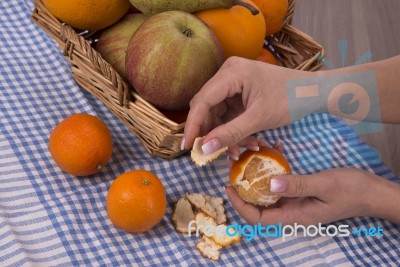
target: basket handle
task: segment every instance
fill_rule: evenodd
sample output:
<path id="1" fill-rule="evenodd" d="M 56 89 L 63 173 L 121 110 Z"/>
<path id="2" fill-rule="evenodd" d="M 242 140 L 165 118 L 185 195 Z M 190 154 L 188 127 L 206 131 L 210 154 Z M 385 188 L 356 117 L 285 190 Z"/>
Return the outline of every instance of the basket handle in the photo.
<path id="1" fill-rule="evenodd" d="M 60 30 L 60 38 L 65 44 L 63 54 L 70 58 L 71 62 L 73 62 L 74 50 L 77 50 L 78 54 L 82 54 L 82 56 L 89 60 L 92 65 L 91 67 L 95 72 L 99 72 L 100 74 L 108 79 L 114 88 L 117 88 L 118 100 L 120 105 L 129 108 L 129 103 L 131 100 L 131 91 L 132 89 L 124 80 L 113 68 L 109 63 L 104 60 L 98 52 L 93 49 L 88 41 L 86 41 L 84 37 L 78 35 L 73 28 L 68 25 L 62 24 Z"/>

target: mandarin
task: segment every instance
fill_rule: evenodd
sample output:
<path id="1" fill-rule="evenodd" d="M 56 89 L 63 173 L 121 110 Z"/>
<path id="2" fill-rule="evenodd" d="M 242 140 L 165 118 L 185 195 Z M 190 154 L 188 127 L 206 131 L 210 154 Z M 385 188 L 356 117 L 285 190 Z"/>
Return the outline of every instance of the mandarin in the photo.
<path id="1" fill-rule="evenodd" d="M 129 0 L 43 0 L 43 3 L 50 13 L 63 22 L 75 28 L 94 31 L 105 28 L 117 22 L 128 11 L 131 6 Z"/>
<path id="2" fill-rule="evenodd" d="M 270 193 L 270 182 L 273 177 L 278 175 L 291 174 L 291 169 L 289 163 L 285 157 L 278 151 L 272 148 L 262 146 L 259 151 L 255 151 L 247 150 L 241 154 L 238 160 L 233 163 L 230 174 L 230 182 L 236 190 L 239 195 L 244 201 L 257 205 L 267 206 L 275 203 L 279 200 L 280 196 Z"/>
<path id="3" fill-rule="evenodd" d="M 264 43 L 266 29 L 263 15 L 261 13 L 254 15 L 250 12 L 248 8 L 238 5 L 236 5 L 228 9 L 220 8 L 204 10 L 194 13 L 194 14 L 209 26 L 218 38 L 223 50 L 225 59 L 232 56 L 237 56 L 251 59 L 255 59 L 260 53 Z M 257 8 L 255 4 L 249 0 L 242 0 L 248 3 Z"/>
<path id="4" fill-rule="evenodd" d="M 264 17 L 266 28 L 266 37 L 276 33 L 282 29 L 283 23 L 288 11 L 288 0 L 252 0 L 256 6 L 257 6 Z"/>
<path id="5" fill-rule="evenodd" d="M 162 183 L 154 173 L 146 170 L 133 170 L 125 173 L 116 178 L 108 191 L 106 203 L 108 216 L 112 223 L 117 227 L 125 231 L 132 233 L 138 233 L 147 231 L 159 223 L 165 214 L 167 202 L 166 199 L 166 193 Z"/>
<path id="6" fill-rule="evenodd" d="M 104 167 L 108 162 L 112 154 L 112 137 L 106 124 L 95 116 L 88 114 L 74 114 L 64 120 L 55 127 L 50 135 L 49 142 L 49 150 L 55 162 L 61 169 L 70 174 L 76 176 L 86 176 L 96 173 Z"/>
<path id="7" fill-rule="evenodd" d="M 260 61 L 271 64 L 276 65 L 278 64 L 276 59 L 273 53 L 268 49 L 264 47 L 263 48 L 260 54 L 256 59 L 258 61 Z"/>

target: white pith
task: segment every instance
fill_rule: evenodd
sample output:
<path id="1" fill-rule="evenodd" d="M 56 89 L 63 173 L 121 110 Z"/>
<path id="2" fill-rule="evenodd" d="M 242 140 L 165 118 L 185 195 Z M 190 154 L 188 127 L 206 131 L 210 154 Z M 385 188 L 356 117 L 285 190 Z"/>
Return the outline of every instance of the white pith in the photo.
<path id="1" fill-rule="evenodd" d="M 285 174 L 286 172 L 284 168 L 277 161 L 270 158 L 261 157 L 263 164 L 262 168 L 257 171 L 263 172 L 261 171 L 267 171 L 268 174 L 255 179 L 250 183 L 247 179 L 244 178 L 245 166 L 244 168 L 238 179 L 236 183 L 237 185 L 242 186 L 243 189 L 248 190 L 249 190 L 252 185 L 263 179 L 278 175 Z M 257 157 L 257 155 L 252 155 L 247 162 L 246 166 L 254 157 Z"/>

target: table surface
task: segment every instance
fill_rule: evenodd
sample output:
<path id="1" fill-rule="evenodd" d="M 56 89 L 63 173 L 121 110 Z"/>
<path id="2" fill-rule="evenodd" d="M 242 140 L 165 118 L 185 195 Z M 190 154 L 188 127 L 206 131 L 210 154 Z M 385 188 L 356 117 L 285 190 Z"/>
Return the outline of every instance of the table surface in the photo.
<path id="1" fill-rule="evenodd" d="M 325 49 L 326 58 L 336 67 L 349 66 L 353 64 L 358 60 L 366 53 L 371 52 L 371 57 L 365 61 L 377 61 L 392 57 L 400 54 L 400 18 L 399 14 L 400 6 L 400 1 L 396 0 L 387 0 L 383 1 L 369 0 L 332 0 L 328 1 L 312 0 L 297 0 L 296 5 L 296 10 L 293 23 L 295 25 L 304 32 L 314 37 Z M 400 125 L 390 125 L 386 124 L 378 131 L 366 134 L 361 134 L 361 138 L 374 147 L 381 153 L 381 157 L 387 166 L 399 176 L 400 174 Z M 338 44 L 342 40 L 346 41 L 346 51 Z M 342 55 L 345 55 L 346 61 L 342 64 Z"/>
<path id="2" fill-rule="evenodd" d="M 195 166 L 187 155 L 171 160 L 166 160 L 150 156 L 135 136 L 102 104 L 76 85 L 73 79 L 68 65 L 56 43 L 36 25 L 32 23 L 30 18 L 33 8 L 33 0 L 16 0 L 12 1 L 0 1 L 0 266 L 167 266 L 174 265 L 185 266 L 200 265 L 233 266 L 366 266 L 399 265 L 400 245 L 400 226 L 375 218 L 353 218 L 334 223 L 333 227 L 347 224 L 350 230 L 379 227 L 383 229 L 383 236 L 359 236 L 352 234 L 341 236 L 289 237 L 284 241 L 279 237 L 256 237 L 250 242 L 242 241 L 222 251 L 221 259 L 214 263 L 202 257 L 194 248 L 199 238 L 185 236 L 175 231 L 170 219 L 173 207 L 178 198 L 187 193 L 203 192 L 210 195 L 224 198 L 229 224 L 246 225 L 227 200 L 223 188 L 228 182 L 228 170 L 226 160 L 221 158 L 202 168 Z M 351 167 L 369 171 L 395 182 L 400 182 L 399 178 L 383 164 L 375 150 L 362 141 L 356 132 L 337 118 L 324 114 L 314 114 L 288 126 L 259 133 L 270 145 L 278 138 L 285 146 L 285 152 L 295 174 L 311 174 L 325 169 Z M 113 140 L 113 155 L 108 165 L 99 173 L 90 177 L 75 178 L 60 170 L 55 164 L 48 150 L 48 137 L 55 125 L 68 116 L 75 113 L 90 113 L 102 119 L 109 126 Z M 107 217 L 105 202 L 108 188 L 118 175 L 133 169 L 146 169 L 156 173 L 164 185 L 167 195 L 167 211 L 161 222 L 147 233 L 129 234 L 114 227 Z M 311 17 L 316 7 L 327 8 L 317 2 L 299 1 L 299 15 Z M 304 31 L 312 33 L 314 23 L 327 28 L 317 20 L 303 21 Z M 338 43 L 336 39 L 325 43 L 326 47 Z M 360 12 L 356 7 L 352 7 L 354 13 Z M 310 2 L 309 9 L 303 5 Z"/>

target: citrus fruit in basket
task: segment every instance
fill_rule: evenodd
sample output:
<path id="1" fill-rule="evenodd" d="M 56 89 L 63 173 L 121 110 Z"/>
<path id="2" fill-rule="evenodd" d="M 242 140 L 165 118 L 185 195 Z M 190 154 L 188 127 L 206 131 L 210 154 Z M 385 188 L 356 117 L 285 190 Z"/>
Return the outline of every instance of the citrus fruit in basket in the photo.
<path id="1" fill-rule="evenodd" d="M 267 63 L 275 65 L 277 65 L 277 61 L 273 53 L 268 49 L 264 47 L 263 47 L 261 52 L 259 56 L 255 59 L 258 61 L 261 61 Z"/>
<path id="2" fill-rule="evenodd" d="M 131 6 L 129 0 L 55 0 L 43 0 L 43 3 L 50 13 L 63 22 L 75 28 L 93 31 L 105 28 L 115 23 L 125 14 Z"/>
<path id="3" fill-rule="evenodd" d="M 221 8 L 204 10 L 194 14 L 208 25 L 216 35 L 222 47 L 224 53 L 225 59 L 231 56 L 238 56 L 251 59 L 255 59 L 260 53 L 264 43 L 266 29 L 263 15 L 261 13 L 254 15 L 246 8 L 242 6 L 233 6 L 232 8 L 226 9 Z M 246 2 L 257 8 L 255 4 L 249 0 L 243 1 Z"/>
<path id="4" fill-rule="evenodd" d="M 275 149 L 267 147 L 260 147 L 260 151 L 255 151 L 247 150 L 240 155 L 239 160 L 233 163 L 230 174 L 230 182 L 244 201 L 257 205 L 267 206 L 275 203 L 279 200 L 280 196 L 275 195 L 270 192 L 270 181 L 274 176 L 288 174 L 292 171 L 291 170 L 289 163 L 283 155 Z"/>
<path id="5" fill-rule="evenodd" d="M 146 170 L 133 170 L 125 173 L 116 178 L 109 188 L 106 203 L 108 216 L 112 223 L 117 227 L 127 232 L 136 233 L 144 232 L 150 229 L 160 222 L 165 213 L 167 203 L 165 190 L 162 183 L 154 173 Z"/>
<path id="6" fill-rule="evenodd" d="M 252 0 L 260 10 L 264 17 L 266 28 L 266 36 L 274 34 L 280 31 L 283 25 L 284 20 L 286 17 L 288 10 L 288 0 Z"/>
<path id="7" fill-rule="evenodd" d="M 55 162 L 61 169 L 70 174 L 76 176 L 86 176 L 96 173 L 104 167 L 108 162 L 112 154 L 112 139 L 108 128 L 106 124 L 95 116 L 87 114 L 75 114 L 63 120 L 55 127 L 50 135 L 49 142 L 49 150 Z"/>

